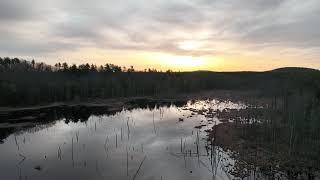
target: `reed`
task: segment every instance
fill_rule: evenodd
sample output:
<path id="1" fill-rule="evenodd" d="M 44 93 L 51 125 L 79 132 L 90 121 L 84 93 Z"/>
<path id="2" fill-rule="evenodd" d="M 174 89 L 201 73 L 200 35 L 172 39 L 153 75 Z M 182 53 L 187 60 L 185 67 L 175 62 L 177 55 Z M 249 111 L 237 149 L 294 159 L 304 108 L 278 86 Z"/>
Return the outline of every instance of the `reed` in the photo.
<path id="1" fill-rule="evenodd" d="M 72 151 L 71 149 L 72 153 L 71 151 L 72 155 L 72 167 L 74 167 L 74 144 L 73 140 L 74 141 L 72 136 Z"/>

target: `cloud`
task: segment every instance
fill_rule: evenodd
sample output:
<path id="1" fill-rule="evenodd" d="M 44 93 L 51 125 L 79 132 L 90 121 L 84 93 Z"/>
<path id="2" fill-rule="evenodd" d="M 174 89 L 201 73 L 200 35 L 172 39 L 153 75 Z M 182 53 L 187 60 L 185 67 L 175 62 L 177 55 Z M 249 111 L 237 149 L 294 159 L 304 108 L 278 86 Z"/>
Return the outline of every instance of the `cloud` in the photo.
<path id="1" fill-rule="evenodd" d="M 3 0 L 5 1 L 0 1 L 0 21 L 22 20 L 27 20 L 37 15 L 32 11 L 32 5 L 30 2 L 26 1 L 27 2 L 23 1 L 19 2 L 20 1 L 13 1 Z"/>
<path id="2" fill-rule="evenodd" d="M 54 53 L 59 57 L 59 52 L 76 51 L 81 51 L 81 48 L 94 48 L 106 50 L 131 51 L 159 52 L 177 55 L 204 56 L 217 56 L 254 53 L 260 52 L 266 54 L 272 54 L 274 50 L 285 51 L 289 49 L 297 49 L 289 52 L 300 57 L 303 51 L 310 55 L 313 63 L 320 55 L 316 52 L 320 45 L 320 21 L 320 2 L 316 0 L 303 1 L 295 0 L 245 0 L 241 1 L 225 0 L 199 0 L 195 1 L 181 0 L 174 1 L 164 0 L 145 1 L 147 0 L 125 1 L 97 0 L 93 2 L 85 0 L 1 0 L 0 5 L 0 21 L 3 25 L 0 29 L 1 36 L 0 43 L 0 53 L 14 55 L 28 55 L 32 54 L 45 56 Z M 178 45 L 187 41 L 195 41 L 201 43 L 201 46 L 191 49 L 183 49 Z"/>

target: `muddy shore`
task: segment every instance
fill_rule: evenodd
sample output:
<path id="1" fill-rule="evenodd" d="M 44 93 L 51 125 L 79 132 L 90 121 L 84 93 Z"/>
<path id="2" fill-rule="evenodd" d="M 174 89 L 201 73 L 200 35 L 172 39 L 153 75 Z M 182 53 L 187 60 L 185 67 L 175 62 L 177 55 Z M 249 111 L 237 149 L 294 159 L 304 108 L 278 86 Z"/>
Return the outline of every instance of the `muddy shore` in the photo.
<path id="1" fill-rule="evenodd" d="M 280 178 L 297 179 L 313 179 L 319 176 L 320 169 L 319 158 L 317 153 L 309 147 L 301 148 L 300 151 L 296 152 L 291 151 L 289 145 L 282 140 L 288 137 L 286 137 L 285 127 L 279 129 L 277 142 L 273 142 L 268 139 L 269 134 L 261 124 L 237 124 L 233 122 L 228 122 L 217 125 L 208 132 L 208 141 L 213 142 L 215 146 L 218 146 L 222 148 L 226 151 L 232 152 L 231 157 L 235 159 L 235 165 L 233 169 L 230 173 L 237 177 L 243 178 L 254 175 L 257 179 L 261 178 L 261 174 L 266 175 L 274 179 Z"/>

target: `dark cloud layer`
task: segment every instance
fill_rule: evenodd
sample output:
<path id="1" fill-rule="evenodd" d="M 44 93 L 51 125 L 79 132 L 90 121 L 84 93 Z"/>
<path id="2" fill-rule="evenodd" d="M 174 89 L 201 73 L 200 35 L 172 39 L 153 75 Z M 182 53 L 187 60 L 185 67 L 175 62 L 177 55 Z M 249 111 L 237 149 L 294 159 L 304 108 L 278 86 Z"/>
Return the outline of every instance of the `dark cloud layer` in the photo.
<path id="1" fill-rule="evenodd" d="M 21 20 L 27 20 L 35 15 L 33 11 L 32 10 L 32 5 L 27 3 L 16 1 L 11 1 L 3 0 L 5 1 L 0 1 L 0 20 L 2 21 Z"/>
<path id="2" fill-rule="evenodd" d="M 115 1 L 107 0 L 98 0 L 94 1 L 82 0 L 1 0 L 0 5 L 0 21 L 1 25 L 0 53 L 15 56 L 23 56 L 31 54 L 45 56 L 53 52 L 57 54 L 61 51 L 76 51 L 82 48 L 95 48 L 116 50 L 151 51 L 180 55 L 207 56 L 230 54 L 237 54 L 240 50 L 252 52 L 276 48 L 283 50 L 297 48 L 301 51 L 305 50 L 311 56 L 312 62 L 319 58 L 320 54 L 317 50 L 320 45 L 320 1 L 316 0 L 303 1 L 297 0 L 243 0 L 239 1 L 229 0 L 198 0 L 194 1 L 182 0 L 173 1 L 169 0 L 156 0 L 152 1 L 140 0 Z M 179 43 L 188 41 L 196 41 L 202 43 L 201 47 L 190 49 L 180 48 Z"/>

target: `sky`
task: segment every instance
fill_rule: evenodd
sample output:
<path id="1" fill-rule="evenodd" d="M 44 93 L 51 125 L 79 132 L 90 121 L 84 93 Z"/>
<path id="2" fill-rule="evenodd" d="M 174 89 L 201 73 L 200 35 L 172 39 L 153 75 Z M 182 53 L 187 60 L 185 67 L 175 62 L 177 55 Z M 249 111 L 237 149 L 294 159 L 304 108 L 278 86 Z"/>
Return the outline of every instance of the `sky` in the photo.
<path id="1" fill-rule="evenodd" d="M 314 0 L 116 0 L 0 0 L 0 57 L 17 57 L 29 60 L 33 59 L 50 64 L 58 62 L 68 62 L 69 64 L 92 63 L 99 65 L 109 63 L 127 67 L 132 65 L 137 69 L 154 68 L 162 70 L 170 69 L 184 71 L 204 70 L 221 71 L 262 71 L 281 67 L 296 66 L 320 69 L 320 0 Z"/>

